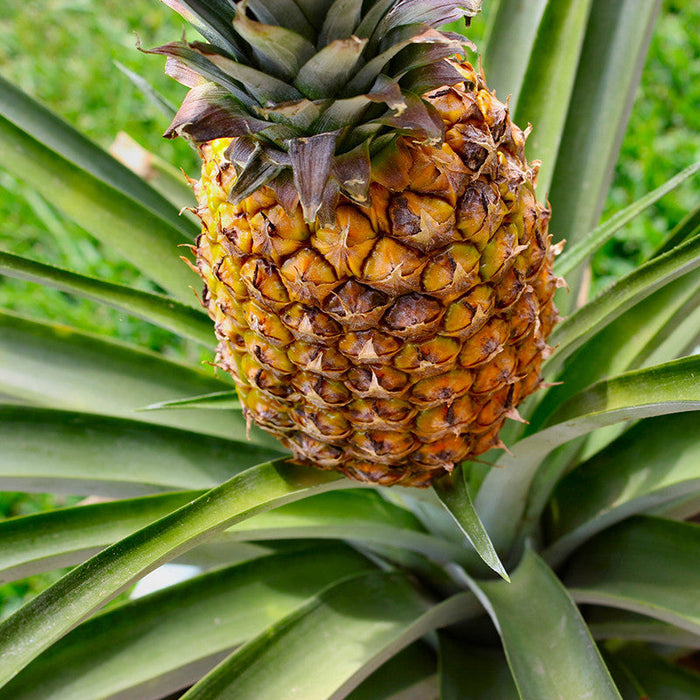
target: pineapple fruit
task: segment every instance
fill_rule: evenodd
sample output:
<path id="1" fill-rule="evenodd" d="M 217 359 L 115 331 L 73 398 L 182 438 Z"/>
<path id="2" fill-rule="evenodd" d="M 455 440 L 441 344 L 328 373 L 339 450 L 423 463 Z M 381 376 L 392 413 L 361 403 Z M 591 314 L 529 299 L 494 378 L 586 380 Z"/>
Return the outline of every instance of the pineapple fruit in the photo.
<path id="1" fill-rule="evenodd" d="M 203 228 L 196 245 L 197 268 L 205 284 L 203 300 L 216 327 L 219 365 L 234 376 L 245 417 L 278 437 L 299 462 L 339 471 L 353 479 L 385 485 L 427 486 L 462 462 L 501 445 L 499 433 L 506 418 L 518 418 L 516 406 L 538 387 L 547 337 L 558 317 L 553 298 L 559 279 L 551 272 L 555 251 L 548 232 L 549 211 L 535 197 L 536 163 L 528 164 L 524 152 L 526 134 L 510 120 L 507 106 L 488 90 L 483 75 L 462 59 L 465 39 L 437 27 L 479 10 L 477 1 L 320 2 L 313 18 L 264 0 L 237 3 L 226 16 L 198 17 L 177 2 L 167 2 L 197 26 L 210 43 L 172 43 L 153 50 L 168 57 L 167 73 L 192 88 L 166 135 L 185 135 L 197 145 L 203 161 L 201 180 L 193 184 Z"/>

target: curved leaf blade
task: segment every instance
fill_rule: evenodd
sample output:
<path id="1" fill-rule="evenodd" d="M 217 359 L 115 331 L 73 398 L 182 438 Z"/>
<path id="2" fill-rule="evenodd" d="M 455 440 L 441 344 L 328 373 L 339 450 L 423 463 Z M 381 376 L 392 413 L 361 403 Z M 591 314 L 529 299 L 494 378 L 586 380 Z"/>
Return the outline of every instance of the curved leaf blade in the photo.
<path id="1" fill-rule="evenodd" d="M 645 60 L 660 0 L 594 0 L 590 15 L 570 103 L 572 107 L 569 111 L 556 161 L 550 195 L 553 215 L 550 229 L 572 244 L 597 224 L 608 188 Z"/>
<path id="2" fill-rule="evenodd" d="M 611 606 L 644 614 L 671 624 L 696 634 L 700 634 L 700 597 L 696 594 L 700 587 L 700 525 L 644 516 L 635 516 L 601 533 L 576 552 L 570 562 L 564 580 L 576 602 Z"/>
<path id="3" fill-rule="evenodd" d="M 506 549 L 511 546 L 517 533 L 522 538 L 537 521 L 532 510 L 533 519 L 526 523 L 521 523 L 532 482 L 545 457 L 555 448 L 596 429 L 623 421 L 700 409 L 700 384 L 693 379 L 700 371 L 700 356 L 685 358 L 647 369 L 634 371 L 595 384 L 563 404 L 547 421 L 541 430 L 521 440 L 511 447 L 512 454 L 499 457 L 499 463 L 503 468 L 490 470 L 476 498 L 476 508 L 497 549 Z M 554 481 L 537 485 L 547 493 L 554 485 Z M 534 499 L 543 506 L 546 499 L 538 496 Z"/>
<path id="4" fill-rule="evenodd" d="M 76 564 L 85 560 L 105 547 L 177 509 L 200 495 L 202 491 L 191 491 L 87 505 L 81 505 L 0 521 L 0 582 L 11 581 L 38 573 Z"/>
<path id="5" fill-rule="evenodd" d="M 651 256 L 652 258 L 669 251 L 681 243 L 699 234 L 700 232 L 700 204 L 695 209 L 690 211 L 677 225 L 670 233 L 664 241 L 659 245 Z"/>
<path id="6" fill-rule="evenodd" d="M 287 553 L 272 554 L 202 575 L 108 611 L 82 624 L 37 658 L 0 692 L 0 698 L 16 700 L 92 700 L 96 697 L 129 697 L 149 700 L 162 697 L 195 682 L 234 648 L 258 634 L 279 618 L 291 613 L 327 586 L 350 575 L 373 569 L 369 562 L 351 549 L 338 544 L 316 544 Z"/>
<path id="7" fill-rule="evenodd" d="M 490 85 L 502 99 L 510 95 L 510 109 L 516 109 L 526 70 L 527 64 L 523 57 L 530 57 L 532 52 L 543 13 L 548 3 L 547 0 L 493 0 L 483 43 L 482 58 L 485 71 Z"/>
<path id="8" fill-rule="evenodd" d="M 472 546 L 487 565 L 506 581 L 510 580 L 506 571 L 474 507 L 461 466 L 457 466 L 451 474 L 438 481 L 433 488 L 445 508 L 454 520 L 465 538 Z"/>
<path id="9" fill-rule="evenodd" d="M 543 555 L 554 566 L 586 540 L 615 523 L 631 515 L 700 491 L 700 410 L 681 414 L 656 417 L 642 421 L 626 432 L 613 443 L 567 475 L 558 485 L 552 497 L 555 515 L 551 536 L 555 541 Z M 667 448 L 673 444 L 672 452 Z"/>
<path id="10" fill-rule="evenodd" d="M 251 518 L 227 530 L 224 537 L 226 541 L 258 541 L 311 538 L 325 539 L 329 538 L 345 540 L 371 546 L 380 545 L 421 553 L 432 560 L 443 563 L 464 561 L 463 551 L 458 545 L 430 534 L 410 511 L 387 501 L 378 494 L 370 491 L 345 490 L 341 493 L 320 494 Z"/>
<path id="11" fill-rule="evenodd" d="M 190 238 L 197 234 L 197 227 L 178 215 L 179 208 L 170 203 L 144 180 L 87 138 L 73 127 L 5 79 L 0 76 L 0 114 L 17 127 L 63 158 L 129 197 L 182 233 L 183 237 Z M 138 78 L 144 83 L 143 79 L 118 65 L 132 79 Z"/>
<path id="12" fill-rule="evenodd" d="M 564 126 L 575 85 L 575 80 L 592 0 L 561 0 L 547 3 L 544 9 L 523 81 L 524 90 L 520 91 L 515 110 L 515 121 L 519 124 L 534 124 L 534 129 L 528 141 L 528 157 L 534 157 L 543 161 L 537 179 L 537 190 L 545 195 L 549 190 L 555 162 L 561 139 L 565 136 Z"/>
<path id="13" fill-rule="evenodd" d="M 136 200 L 118 190 L 49 149 L 0 115 L 0 161 L 5 169 L 22 181 L 32 183 L 41 182 L 43 196 L 103 243 L 120 253 L 124 258 L 183 303 L 193 306 L 197 303 L 190 289 L 196 279 L 191 270 L 179 259 L 178 246 L 191 243 L 194 237 L 187 234 L 193 230 L 188 223 L 183 231 L 162 219 Z"/>
<path id="14" fill-rule="evenodd" d="M 49 404 L 57 408 L 135 419 L 154 424 L 176 427 L 244 442 L 248 440 L 246 423 L 239 411 L 223 411 L 212 414 L 194 410 L 135 412 L 149 404 L 229 389 L 231 384 L 185 365 L 123 343 L 110 340 L 56 324 L 41 323 L 0 311 L 0 392 L 41 405 Z M 279 443 L 271 436 L 253 427 L 249 438 L 256 444 L 280 451 Z"/>
<path id="15" fill-rule="evenodd" d="M 300 697 L 310 700 L 325 700 L 344 697 L 389 658 L 428 631 L 473 614 L 475 607 L 473 596 L 462 592 L 436 606 L 418 592 L 404 575 L 393 572 L 373 572 L 348 579 L 324 591 L 302 609 L 282 620 L 248 643 L 182 696 L 188 700 L 230 696 L 239 699 L 269 697 L 281 700 Z M 328 634 L 333 634 L 333 645 L 328 645 Z M 314 669 L 313 675 L 308 672 L 309 666 Z"/>
<path id="16" fill-rule="evenodd" d="M 243 472 L 189 504 L 110 547 L 70 572 L 0 625 L 0 652 L 4 662 L 0 672 L 0 687 L 5 684 L 45 649 L 139 578 L 163 563 L 190 549 L 203 540 L 233 524 L 259 512 L 329 489 L 346 487 L 347 483 L 338 474 L 286 464 L 279 461 L 260 465 Z"/>
<path id="17" fill-rule="evenodd" d="M 692 297 L 687 297 L 684 304 L 680 306 L 665 328 L 655 335 L 639 352 L 635 358 L 634 366 L 640 366 L 662 362 L 670 356 L 676 356 L 693 353 L 700 340 L 700 287 Z"/>
<path id="18" fill-rule="evenodd" d="M 340 494 L 330 493 L 309 497 L 300 502 L 284 505 L 271 512 L 258 514 L 230 529 L 216 539 L 215 545 L 222 545 L 235 550 L 234 543 L 313 539 L 318 540 L 346 540 L 370 547 L 379 544 L 421 553 L 435 561 L 446 562 L 463 560 L 461 549 L 429 534 L 409 512 L 384 500 L 376 492 L 348 490 Z M 98 551 L 201 495 L 201 491 L 184 492 L 65 508 L 0 522 L 0 580 L 13 580 L 38 572 L 80 563 Z"/>
<path id="19" fill-rule="evenodd" d="M 621 700 L 619 695 L 578 610 L 565 589 L 549 567 L 532 551 L 528 549 L 517 569 L 513 572 L 511 583 L 469 580 L 469 585 L 487 610 L 499 632 L 513 677 L 521 697 L 542 700 L 558 700 L 562 698 L 595 698 L 599 700 Z"/>
<path id="20" fill-rule="evenodd" d="M 330 697 L 337 697 L 341 686 L 428 609 L 429 603 L 421 597 L 405 577 L 394 573 L 374 572 L 355 576 L 321 593 L 301 609 L 262 632 L 183 695 L 186 700 L 220 697 L 253 698 L 267 697 L 280 699 L 303 697 L 309 700 L 326 700 Z M 333 644 L 328 645 L 328 634 L 332 634 Z M 302 658 L 306 660 L 304 664 L 295 663 Z"/>
<path id="21" fill-rule="evenodd" d="M 659 187 L 625 208 L 619 211 L 572 246 L 565 249 L 555 262 L 554 270 L 557 275 L 566 276 L 613 237 L 615 233 L 635 218 L 647 208 L 652 205 L 700 170 L 700 161 L 686 168 Z"/>
<path id="22" fill-rule="evenodd" d="M 700 236 L 689 241 L 641 266 L 618 281 L 584 306 L 560 323 L 553 332 L 549 342 L 559 346 L 545 365 L 549 372 L 557 370 L 565 359 L 585 343 L 588 338 L 616 319 L 629 308 L 647 298 L 660 288 L 700 267 Z"/>
<path id="23" fill-rule="evenodd" d="M 95 301 L 145 320 L 210 348 L 215 342 L 212 324 L 202 312 L 165 296 L 141 291 L 61 269 L 0 250 L 0 274 L 45 285 Z"/>
<path id="24" fill-rule="evenodd" d="M 602 641 L 610 639 L 633 641 L 641 641 L 700 650 L 700 636 L 666 623 L 638 613 L 608 607 L 588 606 L 586 614 L 586 621 L 594 639 Z"/>
<path id="25" fill-rule="evenodd" d="M 541 426 L 549 414 L 570 397 L 597 381 L 629 370 L 661 363 L 675 359 L 683 354 L 684 338 L 672 338 L 685 323 L 678 320 L 680 315 L 691 316 L 696 298 L 700 293 L 700 270 L 696 270 L 666 285 L 645 299 L 643 304 L 636 304 L 584 343 L 564 364 L 562 369 L 555 377 L 562 382 L 548 389 L 529 418 L 530 424 L 528 431 L 532 432 Z M 615 352 L 610 352 L 609 348 L 615 348 Z"/>
<path id="26" fill-rule="evenodd" d="M 109 497 L 130 497 L 175 490 L 206 489 L 216 486 L 240 471 L 278 457 L 279 452 L 244 443 L 136 421 L 73 412 L 13 405 L 0 405 L 0 439 L 3 457 L 0 461 L 0 487 L 5 490 L 99 495 Z"/>

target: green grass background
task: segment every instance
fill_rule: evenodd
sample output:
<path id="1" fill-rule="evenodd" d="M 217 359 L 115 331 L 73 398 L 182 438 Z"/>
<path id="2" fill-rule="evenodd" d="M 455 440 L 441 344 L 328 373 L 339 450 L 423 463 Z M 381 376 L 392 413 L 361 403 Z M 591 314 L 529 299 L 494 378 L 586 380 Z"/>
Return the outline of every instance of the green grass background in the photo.
<path id="1" fill-rule="evenodd" d="M 185 89 L 163 75 L 163 59 L 136 51 L 136 32 L 146 48 L 181 37 L 184 22 L 156 0 L 2 0 L 0 7 L 0 73 L 48 106 L 106 149 L 121 130 L 150 150 L 194 176 L 197 170 L 196 156 L 186 143 L 161 139 L 168 121 L 114 65 L 115 59 L 143 76 L 173 103 L 182 98 Z M 700 4 L 695 0 L 668 0 L 664 2 L 605 210 L 606 217 L 642 196 L 700 157 Z M 0 163 L 0 248 L 84 273 L 145 289 L 153 288 L 137 271 L 47 204 L 42 197 L 42 182 L 20 183 L 3 171 Z M 196 357 L 198 351 L 169 333 L 96 304 L 32 284 L 0 278 L 0 307 L 128 340 L 168 355 Z M 636 220 L 593 259 L 593 291 L 638 265 L 700 199 L 700 178 L 694 178 Z M 0 517 L 20 515 L 62 505 L 65 501 L 42 495 L 0 494 Z M 35 577 L 0 589 L 0 615 L 8 613 L 27 597 L 46 585 L 47 577 Z M 478 18 L 470 35 L 478 40 L 484 21 Z"/>

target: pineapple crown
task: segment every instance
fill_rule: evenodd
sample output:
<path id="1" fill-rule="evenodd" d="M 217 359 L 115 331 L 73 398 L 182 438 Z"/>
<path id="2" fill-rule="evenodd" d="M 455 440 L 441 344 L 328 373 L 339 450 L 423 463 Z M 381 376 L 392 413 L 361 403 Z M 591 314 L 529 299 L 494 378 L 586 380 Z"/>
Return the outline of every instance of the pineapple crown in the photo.
<path id="1" fill-rule="evenodd" d="M 449 59 L 470 44 L 462 35 L 438 30 L 439 26 L 477 14 L 482 0 L 240 0 L 162 0 L 195 27 L 207 42 L 172 42 L 148 52 L 167 56 L 166 73 L 191 89 L 164 136 L 186 135 L 199 144 L 220 137 L 235 137 L 227 155 L 238 175 L 230 196 L 236 203 L 267 183 L 290 208 L 300 200 L 306 221 L 332 221 L 340 193 L 363 207 L 368 205 L 373 155 L 392 145 L 401 134 L 422 142 L 439 143 L 443 140 L 443 122 L 434 108 L 420 96 L 436 88 L 465 82 L 464 74 Z"/>

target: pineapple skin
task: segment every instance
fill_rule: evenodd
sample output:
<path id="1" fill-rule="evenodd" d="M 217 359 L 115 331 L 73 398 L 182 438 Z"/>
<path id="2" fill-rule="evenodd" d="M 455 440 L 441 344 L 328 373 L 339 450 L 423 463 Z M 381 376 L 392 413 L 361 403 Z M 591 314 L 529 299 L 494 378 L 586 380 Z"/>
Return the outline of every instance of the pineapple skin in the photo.
<path id="1" fill-rule="evenodd" d="M 560 282 L 551 270 L 555 252 L 548 234 L 549 211 L 534 197 L 537 163 L 528 164 L 524 155 L 525 134 L 511 122 L 507 111 L 469 64 L 462 64 L 465 83 L 429 92 L 424 98 L 437 108 L 445 124 L 445 143 L 440 146 L 420 144 L 401 137 L 397 149 L 373 162 L 370 207 L 361 207 L 341 197 L 334 226 L 306 225 L 300 205 L 285 210 L 270 186 L 264 186 L 236 206 L 226 200 L 237 175 L 225 156 L 230 137 L 201 144 L 202 178 L 194 187 L 203 226 L 196 250 L 198 271 L 205 283 L 203 301 L 214 323 L 218 341 L 217 364 L 233 375 L 246 418 L 278 437 L 299 462 L 342 472 L 351 479 L 383 485 L 427 486 L 462 462 L 501 445 L 498 435 L 507 417 L 517 417 L 516 406 L 539 386 L 541 360 L 550 351 L 545 341 L 559 317 L 552 298 Z"/>

